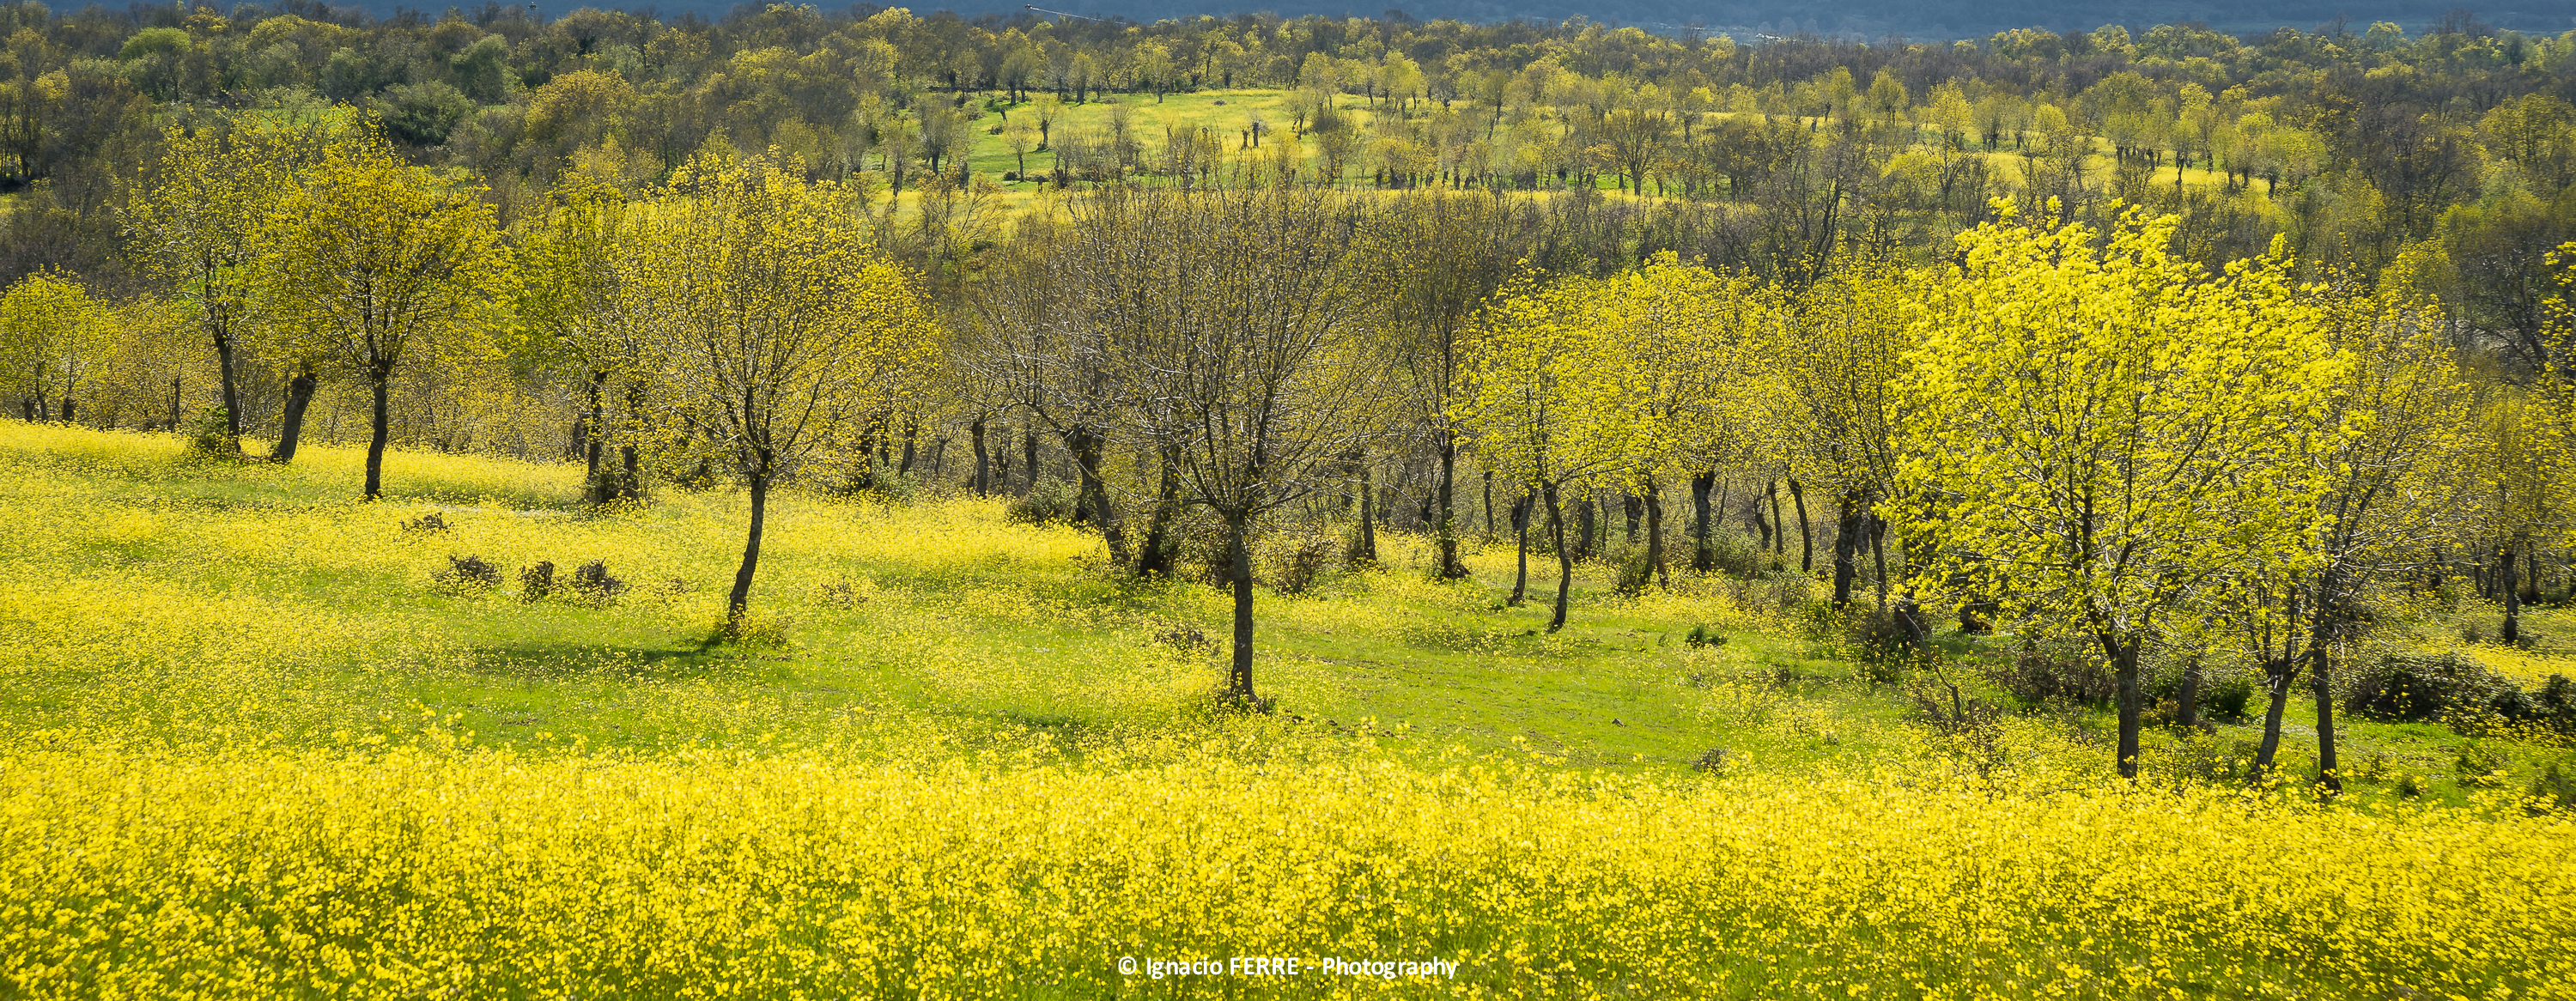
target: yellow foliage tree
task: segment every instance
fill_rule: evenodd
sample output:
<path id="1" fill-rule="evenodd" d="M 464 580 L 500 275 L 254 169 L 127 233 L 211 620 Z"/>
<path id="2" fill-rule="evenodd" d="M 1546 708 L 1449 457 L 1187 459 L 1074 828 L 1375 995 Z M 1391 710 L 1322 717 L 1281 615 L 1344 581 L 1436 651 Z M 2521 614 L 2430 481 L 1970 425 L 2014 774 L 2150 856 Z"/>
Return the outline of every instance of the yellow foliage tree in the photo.
<path id="1" fill-rule="evenodd" d="M 398 368 L 425 353 L 435 355 L 471 352 L 476 316 L 504 277 L 491 210 L 472 189 L 406 163 L 373 132 L 335 143 L 288 193 L 264 236 L 271 248 L 264 259 L 263 282 L 280 324 L 311 351 L 366 382 L 374 402 L 363 497 L 372 501 L 382 495 L 382 460 L 389 436 L 391 387 Z"/>
<path id="2" fill-rule="evenodd" d="M 814 183 L 766 158 L 717 156 L 686 166 L 638 212 L 617 271 L 621 309 L 634 319 L 634 370 L 650 381 L 653 420 L 667 449 L 723 462 L 747 482 L 750 505 L 746 544 L 724 614 L 725 635 L 740 636 L 758 561 L 768 498 L 776 479 L 814 458 L 848 448 L 878 410 L 927 379 L 936 364 L 937 329 L 904 269 L 876 252 L 840 186 Z"/>
<path id="3" fill-rule="evenodd" d="M 2130 212 L 2100 245 L 2088 227 L 1990 223 L 1959 237 L 1964 263 L 1917 317 L 1918 347 L 1898 388 L 1906 409 L 1897 487 L 1926 560 L 1916 570 L 1918 588 L 1958 581 L 1999 598 L 2033 631 L 2071 631 L 2097 643 L 2117 682 L 2119 771 L 2135 777 L 2142 713 L 2139 655 L 2179 611 L 2206 601 L 2233 577 L 2266 566 L 2305 567 L 2306 542 L 2319 528 L 2322 479 L 2302 459 L 2302 442 L 2342 433 L 2324 419 L 2328 396 L 2349 365 L 2330 340 L 2320 310 L 2297 295 L 2278 256 L 2238 263 L 2216 277 L 2166 253 L 2175 220 Z"/>
<path id="4" fill-rule="evenodd" d="M 0 385 L 19 396 L 22 416 L 29 421 L 56 419 L 69 422 L 75 417 L 76 393 L 101 362 L 109 344 L 104 311 L 80 285 L 58 274 L 38 271 L 0 293 Z"/>

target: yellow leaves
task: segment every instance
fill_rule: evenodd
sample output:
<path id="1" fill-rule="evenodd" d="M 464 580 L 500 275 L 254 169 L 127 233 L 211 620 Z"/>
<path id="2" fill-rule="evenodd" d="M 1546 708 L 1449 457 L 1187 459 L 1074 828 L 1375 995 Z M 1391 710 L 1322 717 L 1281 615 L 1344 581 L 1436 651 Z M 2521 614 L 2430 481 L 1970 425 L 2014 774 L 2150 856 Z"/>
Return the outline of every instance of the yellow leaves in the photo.
<path id="1" fill-rule="evenodd" d="M 2068 613 L 2080 610 L 2132 625 L 2228 572 L 2295 563 L 2318 522 L 2319 469 L 2299 452 L 2304 444 L 2339 433 L 2325 418 L 2325 404 L 2351 361 L 2329 341 L 2323 312 L 2290 286 L 2278 261 L 2245 262 L 2214 278 L 2165 254 L 2174 220 L 2131 213 L 2097 253 L 2086 228 L 1988 225 L 1960 238 L 1966 266 L 1918 322 L 1922 340 L 1901 391 L 1910 406 L 1908 457 L 1897 475 L 1912 491 L 1941 498 L 1912 513 L 1939 546 L 1934 574 L 1983 573 L 1989 583 Z"/>

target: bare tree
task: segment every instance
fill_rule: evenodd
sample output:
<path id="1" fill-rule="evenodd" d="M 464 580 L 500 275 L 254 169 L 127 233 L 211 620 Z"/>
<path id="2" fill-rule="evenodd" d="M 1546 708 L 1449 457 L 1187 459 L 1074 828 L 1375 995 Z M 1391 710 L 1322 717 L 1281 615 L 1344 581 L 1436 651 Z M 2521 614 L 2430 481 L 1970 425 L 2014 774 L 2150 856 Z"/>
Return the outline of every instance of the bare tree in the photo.
<path id="1" fill-rule="evenodd" d="M 1363 289 L 1383 307 L 1380 318 L 1393 351 L 1401 397 L 1439 462 L 1432 524 L 1443 578 L 1464 578 L 1467 572 L 1458 554 L 1454 488 L 1459 436 L 1449 413 L 1459 376 L 1461 335 L 1477 311 L 1511 274 L 1541 226 L 1533 207 L 1498 194 L 1479 191 L 1405 196 L 1381 207 L 1361 244 Z"/>
<path id="2" fill-rule="evenodd" d="M 1346 272 L 1356 207 L 1343 196 L 1308 188 L 1237 188 L 1195 191 L 1115 188 L 1075 206 L 1072 255 L 1079 321 L 1114 352 L 1127 387 L 1125 411 L 1170 467 L 1179 497 L 1212 510 L 1227 528 L 1234 613 L 1229 698 L 1253 707 L 1253 596 L 1249 537 L 1261 516 L 1338 482 L 1343 454 L 1375 438 L 1384 369 L 1363 303 Z"/>

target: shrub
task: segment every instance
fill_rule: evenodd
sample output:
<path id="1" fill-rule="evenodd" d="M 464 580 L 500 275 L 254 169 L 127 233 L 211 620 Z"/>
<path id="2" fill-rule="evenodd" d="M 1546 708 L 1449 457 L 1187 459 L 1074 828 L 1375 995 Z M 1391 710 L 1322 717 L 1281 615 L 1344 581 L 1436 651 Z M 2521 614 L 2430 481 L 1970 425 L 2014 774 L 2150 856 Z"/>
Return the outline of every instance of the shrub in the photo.
<path id="1" fill-rule="evenodd" d="M 2256 686 L 2253 678 L 2238 675 L 2211 682 L 2201 697 L 2201 710 L 2214 719 L 2230 722 L 2240 722 L 2246 719 Z"/>
<path id="2" fill-rule="evenodd" d="M 187 423 L 183 431 L 183 457 L 199 460 L 234 460 L 242 458 L 240 444 L 229 432 L 228 410 L 220 406 L 201 408 Z"/>
<path id="3" fill-rule="evenodd" d="M 403 531 L 410 534 L 438 534 L 447 532 L 452 528 L 439 512 L 431 512 L 420 517 L 405 520 L 401 526 Z"/>
<path id="4" fill-rule="evenodd" d="M 1156 643 L 1185 653 L 1202 655 L 1215 653 L 1217 647 L 1200 629 L 1184 624 L 1175 623 L 1158 630 L 1153 637 Z"/>
<path id="5" fill-rule="evenodd" d="M 451 556 L 449 569 L 433 575 L 433 581 L 450 588 L 476 590 L 497 586 L 501 577 L 499 568 L 477 556 Z"/>
<path id="6" fill-rule="evenodd" d="M 2410 772 L 2398 776 L 2392 791 L 2402 798 L 2411 799 L 2421 798 L 2429 789 L 2429 781 L 2421 776 Z"/>
<path id="7" fill-rule="evenodd" d="M 2576 808 L 2576 783 L 2571 781 L 2561 764 L 2553 762 L 2535 778 L 2530 790 L 2531 801 L 2530 808 L 2534 812 L 2564 811 Z"/>
<path id="8" fill-rule="evenodd" d="M 571 586 L 575 594 L 587 602 L 596 605 L 607 604 L 627 589 L 626 582 L 609 574 L 603 560 L 593 560 L 579 567 L 574 573 Z"/>
<path id="9" fill-rule="evenodd" d="M 2460 785 L 2464 787 L 2497 787 L 2503 784 L 2510 759 L 2502 750 L 2482 740 L 2470 739 L 2461 744 L 2454 757 L 2453 770 Z"/>
<path id="10" fill-rule="evenodd" d="M 1268 532 L 1253 543 L 1255 576 L 1261 582 L 1284 594 L 1301 594 L 1311 588 L 1327 568 L 1333 565 L 1344 551 L 1342 540 L 1336 536 L 1312 527 L 1298 527 Z"/>
<path id="11" fill-rule="evenodd" d="M 2552 674 L 2537 692 L 2526 693 L 2516 688 L 2508 688 L 2490 701 L 2489 706 L 2494 712 L 2512 722 L 2533 724 L 2562 733 L 2576 733 L 2576 684 L 2563 674 Z"/>
<path id="12" fill-rule="evenodd" d="M 1846 616 L 1845 639 L 1854 658 L 1862 668 L 1863 674 L 1875 683 L 1884 684 L 1898 680 L 1908 671 L 1921 665 L 1929 655 L 1895 613 L 1874 610 Z"/>
<path id="13" fill-rule="evenodd" d="M 1074 484 L 1055 477 L 1043 477 L 1033 484 L 1028 493 L 1012 501 L 1006 510 L 1006 520 L 1023 524 L 1067 524 L 1075 520 L 1079 503 L 1078 491 Z"/>
<path id="14" fill-rule="evenodd" d="M 1693 648 L 1721 646 L 1727 642 L 1727 638 L 1716 630 L 1706 625 L 1693 625 L 1684 638 L 1687 646 Z"/>
<path id="15" fill-rule="evenodd" d="M 1694 770 L 1714 775 L 1724 775 L 1736 763 L 1738 756 L 1722 748 L 1711 748 L 1698 757 L 1692 765 Z"/>
<path id="16" fill-rule="evenodd" d="M 1706 547 L 1712 567 L 1715 571 L 1739 578 L 1750 578 L 1760 575 L 1768 563 L 1768 554 L 1762 550 L 1752 537 L 1739 530 L 1722 527 L 1712 531 Z"/>
<path id="17" fill-rule="evenodd" d="M 2454 654 L 2424 655 L 2393 653 L 2361 668 L 2354 677 L 2352 692 L 2346 700 L 2348 711 L 2368 718 L 2393 721 L 2437 720 L 2451 714 L 2489 709 L 2510 693 L 2519 694 L 2511 684 L 2479 663 Z"/>
<path id="18" fill-rule="evenodd" d="M 1637 595 L 1645 592 L 1653 581 L 1653 569 L 1646 546 L 1629 546 L 1619 559 L 1614 587 L 1615 592 L 1624 595 Z"/>
<path id="19" fill-rule="evenodd" d="M 522 589 L 521 600 L 533 602 L 545 599 L 553 589 L 554 564 L 549 561 L 542 561 L 522 569 L 519 576 Z"/>
<path id="20" fill-rule="evenodd" d="M 2024 639 L 2008 664 L 1988 669 L 1988 677 L 2018 700 L 2029 703 L 2057 700 L 2088 703 L 2104 702 L 2116 695 L 2116 682 L 2110 669 L 2079 640 L 2051 639 Z"/>

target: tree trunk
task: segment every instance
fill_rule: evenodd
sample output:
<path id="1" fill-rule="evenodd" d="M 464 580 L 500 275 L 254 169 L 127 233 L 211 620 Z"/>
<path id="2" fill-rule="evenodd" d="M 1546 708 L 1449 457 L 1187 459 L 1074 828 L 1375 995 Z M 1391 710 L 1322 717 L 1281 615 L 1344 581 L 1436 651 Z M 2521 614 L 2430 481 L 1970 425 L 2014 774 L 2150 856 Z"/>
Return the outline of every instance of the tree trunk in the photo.
<path id="1" fill-rule="evenodd" d="M 2499 637 L 2502 642 L 2508 645 L 2516 645 L 2519 640 L 2520 597 L 2515 568 L 2515 545 L 2508 544 L 2501 549 L 2496 579 L 2502 582 L 2498 589 L 2502 591 L 2505 605 L 2505 614 Z"/>
<path id="2" fill-rule="evenodd" d="M 1023 497 L 1033 493 L 1038 475 L 1038 454 L 1039 446 L 1034 421 L 1024 431 L 1023 454 L 1023 487 L 1020 492 Z"/>
<path id="3" fill-rule="evenodd" d="M 1791 478 L 1788 483 L 1796 512 L 1799 516 L 1802 545 L 1802 559 L 1801 570 L 1802 574 L 1812 574 L 1813 545 L 1811 523 L 1803 497 L 1803 488 L 1798 480 Z"/>
<path id="4" fill-rule="evenodd" d="M 2198 727 L 2198 697 L 2204 674 L 2201 657 L 2195 653 L 2186 662 L 2179 692 L 2176 720 L 2181 727 L 2189 729 Z"/>
<path id="5" fill-rule="evenodd" d="M 2295 657 L 2268 658 L 2264 663 L 2267 701 L 2262 735 L 2255 760 L 2248 776 L 2249 784 L 2259 786 L 2268 779 L 2273 770 L 2281 734 L 2282 721 L 2297 666 Z"/>
<path id="6" fill-rule="evenodd" d="M 1711 538 L 1711 493 L 1715 483 L 1715 472 L 1711 470 L 1695 474 L 1691 482 L 1693 509 L 1692 537 L 1694 545 L 1692 569 L 1705 574 L 1715 569 Z"/>
<path id="7" fill-rule="evenodd" d="M 749 525 L 743 555 L 727 603 L 723 631 L 727 637 L 739 637 L 747 610 L 748 598 L 756 571 L 764 526 L 766 501 L 769 487 L 769 476 L 765 471 L 749 477 L 750 512 Z"/>
<path id="8" fill-rule="evenodd" d="M 240 433 L 241 408 L 234 343 L 226 319 L 218 312 L 213 325 L 213 340 L 218 359 L 221 396 L 225 412 L 226 432 L 230 447 L 237 450 Z"/>
<path id="9" fill-rule="evenodd" d="M 1622 493 L 1622 509 L 1625 525 L 1625 542 L 1634 543 L 1638 541 L 1642 514 L 1642 503 L 1636 495 L 1628 493 Z"/>
<path id="10" fill-rule="evenodd" d="M 1657 586 L 1668 589 L 1670 585 L 1664 550 L 1662 529 L 1663 523 L 1659 483 L 1654 477 L 1648 477 L 1645 481 L 1642 496 L 1646 514 L 1647 530 L 1647 555 Z"/>
<path id="11" fill-rule="evenodd" d="M 1779 496 L 1778 481 L 1773 481 L 1766 492 L 1774 533 L 1772 570 L 1777 571 L 1785 569 L 1785 549 L 1786 533 Z M 1884 603 L 1882 594 L 1882 608 Z"/>
<path id="12" fill-rule="evenodd" d="M 1530 495 L 1525 491 L 1524 496 L 1512 505 L 1511 519 L 1517 538 L 1517 565 L 1514 588 L 1507 604 L 1517 606 L 1525 602 L 1528 573 L 1529 539 L 1528 532 L 1532 502 Z"/>
<path id="13" fill-rule="evenodd" d="M 1841 495 L 1833 557 L 1834 575 L 1833 607 L 1839 609 L 1848 607 L 1851 601 L 1851 592 L 1856 574 L 1857 552 L 1864 530 L 1862 526 L 1863 508 L 1860 496 L 1848 490 Z"/>
<path id="14" fill-rule="evenodd" d="M 282 414 L 280 435 L 272 450 L 270 460 L 279 463 L 290 463 L 298 451 L 301 430 L 318 383 L 311 365 L 306 363 L 289 383 L 289 390 Z"/>
<path id="15" fill-rule="evenodd" d="M 2134 781 L 2137 777 L 2141 742 L 2142 704 L 2139 670 L 2139 650 L 2137 641 L 2131 640 L 2125 643 L 2108 643 L 2114 664 L 2116 708 L 2118 719 L 2118 765 L 2121 776 Z"/>
<path id="16" fill-rule="evenodd" d="M 1602 527 L 1596 517 L 1595 508 L 1591 499 L 1587 498 L 1578 502 L 1575 507 L 1576 519 L 1576 558 L 1588 558 L 1592 553 L 1596 530 Z"/>
<path id="17" fill-rule="evenodd" d="M 1227 519 L 1229 534 L 1230 579 L 1233 599 L 1232 659 L 1228 693 L 1247 707 L 1254 705 L 1253 668 L 1253 583 L 1248 541 L 1248 517 L 1240 513 L 1229 513 Z"/>
<path id="18" fill-rule="evenodd" d="M 897 473 L 909 475 L 915 463 L 919 425 L 918 420 L 908 418 L 905 425 L 902 449 L 897 467 Z"/>
<path id="19" fill-rule="evenodd" d="M 1492 489 L 1493 482 L 1491 470 L 1482 471 L 1485 532 L 1485 540 L 1491 543 L 1496 533 Z"/>
<path id="20" fill-rule="evenodd" d="M 371 501 L 381 498 L 382 458 L 389 439 L 389 373 L 380 369 L 371 374 L 372 403 L 371 438 L 366 461 L 364 499 Z"/>
<path id="21" fill-rule="evenodd" d="M 1359 477 L 1359 533 L 1350 555 L 1354 562 L 1376 563 L 1377 558 L 1375 539 L 1375 523 L 1378 512 L 1378 504 L 1372 466 L 1363 452 L 1355 450 L 1353 454 Z"/>
<path id="22" fill-rule="evenodd" d="M 170 431 L 177 434 L 181 423 L 181 380 L 178 376 L 171 379 L 171 399 L 169 425 Z"/>
<path id="23" fill-rule="evenodd" d="M 1107 492 L 1100 468 L 1104 441 L 1102 436 L 1088 427 L 1076 426 L 1067 432 L 1065 441 L 1077 467 L 1081 500 L 1078 504 L 1078 515 L 1090 519 L 1101 531 L 1113 565 L 1124 568 L 1130 565 L 1131 556 L 1127 551 L 1123 527 Z M 908 462 L 913 450 L 908 433 L 905 453 Z"/>
<path id="24" fill-rule="evenodd" d="M 1873 512 L 1868 518 L 1869 532 L 1869 543 L 1873 562 L 1877 608 L 1881 613 L 1885 613 L 1889 591 L 1886 561 L 1884 557 L 1885 522 Z"/>
<path id="25" fill-rule="evenodd" d="M 970 435 L 977 468 L 972 486 L 979 497 L 990 495 L 992 467 L 991 457 L 988 452 L 986 439 L 987 419 L 979 416 L 970 426 Z"/>
<path id="26" fill-rule="evenodd" d="M 614 495 L 614 485 L 603 480 L 601 468 L 604 449 L 604 388 L 609 374 L 604 370 L 594 370 L 586 387 L 586 409 L 579 423 L 581 428 L 578 441 L 586 466 L 585 483 L 589 501 L 594 504 L 607 503 Z"/>
<path id="27" fill-rule="evenodd" d="M 1160 474 L 1156 504 L 1137 560 L 1136 571 L 1139 577 L 1171 576 L 1173 569 L 1168 538 L 1171 523 L 1178 509 L 1177 448 L 1168 445 L 1159 450 Z"/>
<path id="28" fill-rule="evenodd" d="M 1435 502 L 1439 509 L 1435 516 L 1441 520 L 1431 531 L 1440 544 L 1440 580 L 1466 580 L 1467 564 L 1458 558 L 1458 434 L 1445 427 L 1440 429 L 1440 496 Z"/>
<path id="29" fill-rule="evenodd" d="M 2315 704 L 2315 719 L 2319 748 L 2320 782 L 2329 796 L 2342 791 L 2336 745 L 2330 673 L 2330 659 L 2327 644 L 2312 638 L 2309 653 L 2311 664 L 2311 679 Z"/>
<path id="30" fill-rule="evenodd" d="M 1551 540 L 1554 544 L 1560 568 L 1560 576 L 1552 619 L 1546 631 L 1553 633 L 1560 630 L 1566 621 L 1573 560 L 1564 538 L 1564 527 L 1560 500 L 1556 486 L 1551 483 L 1542 489 L 1546 507 Z"/>

